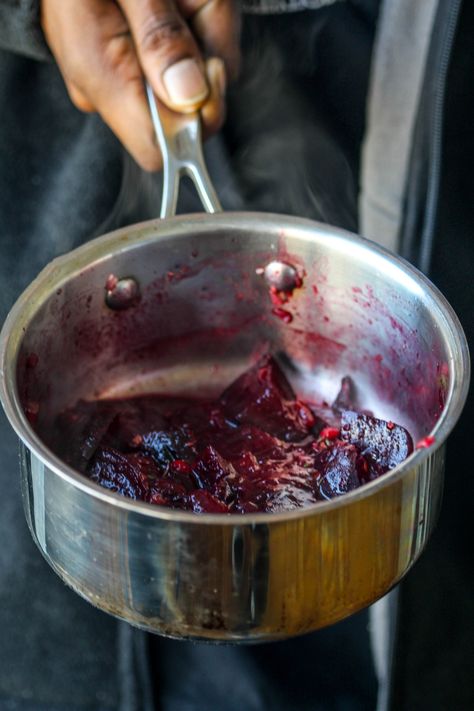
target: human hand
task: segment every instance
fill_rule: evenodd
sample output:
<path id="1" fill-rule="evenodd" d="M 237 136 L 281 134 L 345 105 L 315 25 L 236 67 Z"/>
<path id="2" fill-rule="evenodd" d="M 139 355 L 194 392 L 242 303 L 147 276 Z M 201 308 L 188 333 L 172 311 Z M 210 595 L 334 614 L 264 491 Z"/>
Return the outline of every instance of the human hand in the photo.
<path id="1" fill-rule="evenodd" d="M 205 136 L 220 129 L 224 118 L 226 74 L 235 75 L 239 61 L 239 19 L 233 0 L 41 0 L 41 20 L 44 34 L 65 81 L 71 100 L 78 109 L 87 112 L 98 112 L 139 164 L 147 171 L 159 170 L 162 165 L 161 153 L 156 143 L 144 88 L 144 75 L 149 82 L 159 100 L 175 110 L 185 112 L 200 109 Z M 204 54 L 213 58 L 204 60 Z"/>

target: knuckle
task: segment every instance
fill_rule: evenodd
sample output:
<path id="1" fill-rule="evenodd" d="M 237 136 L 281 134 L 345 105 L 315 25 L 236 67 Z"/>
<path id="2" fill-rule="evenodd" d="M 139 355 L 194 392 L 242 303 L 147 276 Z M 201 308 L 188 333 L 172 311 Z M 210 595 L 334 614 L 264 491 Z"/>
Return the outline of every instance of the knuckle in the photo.
<path id="1" fill-rule="evenodd" d="M 161 154 L 156 154 L 152 155 L 148 153 L 146 154 L 144 153 L 137 157 L 137 161 L 144 171 L 151 173 L 156 172 L 162 169 L 162 163 Z"/>
<path id="2" fill-rule="evenodd" d="M 78 110 L 82 112 L 89 113 L 94 110 L 90 102 L 84 95 L 80 89 L 70 82 L 66 82 L 66 87 L 70 99 L 73 104 Z"/>
<path id="3" fill-rule="evenodd" d="M 63 72 L 68 80 L 78 85 L 82 84 L 87 73 L 87 67 L 86 60 L 83 54 L 80 52 L 73 50 L 68 55 L 66 59 L 63 63 Z"/>
<path id="4" fill-rule="evenodd" d="M 139 37 L 139 44 L 143 52 L 153 52 L 162 51 L 164 46 L 168 45 L 178 39 L 182 39 L 185 32 L 184 24 L 176 17 L 165 15 L 160 17 L 155 15 L 148 19 L 142 26 Z"/>
<path id="5" fill-rule="evenodd" d="M 237 12 L 237 3 L 233 0 L 201 0 L 201 4 L 198 10 L 205 10 L 206 13 L 219 15 L 234 16 Z"/>
<path id="6" fill-rule="evenodd" d="M 194 0 L 194 8 L 193 15 L 203 11 L 207 12 L 221 6 L 227 2 L 227 0 Z"/>
<path id="7" fill-rule="evenodd" d="M 102 58 L 105 68 L 111 71 L 123 71 L 135 68 L 131 40 L 128 35 L 120 35 L 110 38 L 104 47 Z"/>
<path id="8" fill-rule="evenodd" d="M 229 1 L 227 0 L 207 0 L 206 4 L 213 10 L 217 10 L 226 9 L 229 5 Z"/>

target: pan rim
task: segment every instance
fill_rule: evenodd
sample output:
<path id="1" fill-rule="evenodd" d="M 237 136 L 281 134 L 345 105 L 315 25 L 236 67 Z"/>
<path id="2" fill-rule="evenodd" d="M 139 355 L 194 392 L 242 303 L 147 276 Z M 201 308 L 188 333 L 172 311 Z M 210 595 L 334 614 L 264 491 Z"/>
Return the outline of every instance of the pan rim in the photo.
<path id="1" fill-rule="evenodd" d="M 250 525 L 288 522 L 333 511 L 378 493 L 394 484 L 415 467 L 423 464 L 441 447 L 459 418 L 468 394 L 470 377 L 470 360 L 466 338 L 458 318 L 447 300 L 429 280 L 411 264 L 373 242 L 345 230 L 307 219 L 270 213 L 226 212 L 210 215 L 200 213 L 159 220 L 152 220 L 121 228 L 89 241 L 65 255 L 58 257 L 45 267 L 20 296 L 7 316 L 0 335 L 0 398 L 9 422 L 25 446 L 53 473 L 74 487 L 108 505 L 151 518 L 198 525 Z M 445 406 L 431 434 L 435 437 L 434 445 L 424 449 L 416 449 L 404 462 L 377 479 L 341 496 L 294 510 L 273 513 L 227 514 L 196 513 L 167 508 L 129 499 L 115 492 L 108 491 L 65 464 L 42 442 L 29 423 L 22 409 L 16 383 L 16 365 L 23 330 L 39 308 L 38 293 L 47 288 L 48 294 L 52 293 L 75 274 L 86 268 L 92 256 L 95 260 L 109 256 L 111 244 L 124 249 L 154 241 L 158 238 L 184 239 L 191 230 L 198 235 L 214 224 L 223 229 L 247 233 L 262 223 L 278 237 L 286 229 L 299 230 L 306 239 L 331 237 L 335 246 L 338 239 L 340 248 L 349 242 L 384 265 L 398 269 L 435 307 L 438 319 L 450 337 L 449 349 L 450 383 Z"/>

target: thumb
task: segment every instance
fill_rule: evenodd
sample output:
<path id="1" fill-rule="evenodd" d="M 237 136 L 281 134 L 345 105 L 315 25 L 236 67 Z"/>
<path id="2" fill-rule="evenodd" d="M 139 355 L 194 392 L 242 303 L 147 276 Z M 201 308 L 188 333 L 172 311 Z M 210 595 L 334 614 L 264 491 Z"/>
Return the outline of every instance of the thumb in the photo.
<path id="1" fill-rule="evenodd" d="M 161 101 L 174 110 L 183 112 L 196 110 L 206 101 L 209 91 L 203 60 L 196 42 L 190 30 L 172 0 L 148 0 L 144 3 L 133 0 L 118 0 L 127 19 L 141 66 L 155 93 Z"/>

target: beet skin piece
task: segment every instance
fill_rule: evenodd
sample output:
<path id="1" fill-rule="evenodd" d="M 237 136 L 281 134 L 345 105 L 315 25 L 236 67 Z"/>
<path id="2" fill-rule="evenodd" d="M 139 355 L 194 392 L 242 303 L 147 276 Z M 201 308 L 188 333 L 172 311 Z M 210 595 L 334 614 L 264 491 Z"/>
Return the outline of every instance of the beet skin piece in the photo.
<path id="1" fill-rule="evenodd" d="M 242 422 L 256 426 L 287 441 L 295 441 L 303 439 L 311 430 L 315 423 L 315 417 L 307 405 L 296 400 L 295 395 L 288 381 L 276 362 L 271 356 L 266 355 L 255 366 L 244 373 L 228 387 L 220 397 L 220 402 L 227 417 L 238 423 Z"/>
<path id="2" fill-rule="evenodd" d="M 91 479 L 105 488 L 119 493 L 130 498 L 146 500 L 149 496 L 152 481 L 159 476 L 160 472 L 152 459 L 140 454 L 124 454 L 112 448 L 100 447 L 89 468 L 89 475 Z"/>
<path id="3" fill-rule="evenodd" d="M 364 470 L 366 466 L 364 460 L 356 446 L 349 444 L 343 444 L 339 443 L 333 447 L 323 450 L 316 455 L 315 460 L 315 467 L 321 474 L 317 479 L 317 486 L 320 493 L 323 498 L 328 499 L 344 494 L 357 488 L 361 485 L 361 474 Z"/>
<path id="4" fill-rule="evenodd" d="M 408 457 L 413 452 L 413 441 L 407 430 L 401 426 L 350 410 L 346 410 L 342 412 L 341 425 L 341 438 L 346 441 L 357 446 L 360 450 L 362 455 L 367 458 L 369 464 L 374 464 L 374 474 L 378 475 L 392 469 Z"/>

